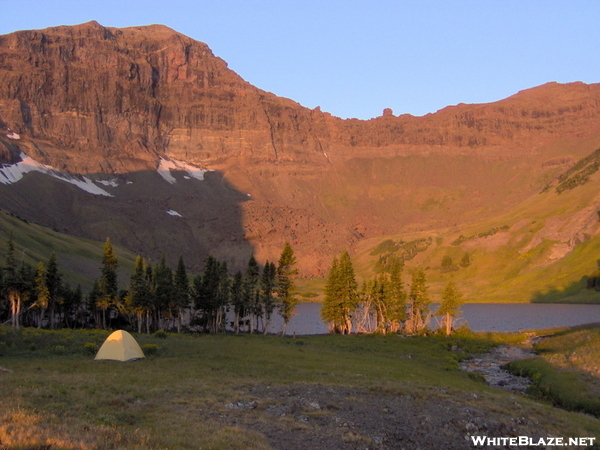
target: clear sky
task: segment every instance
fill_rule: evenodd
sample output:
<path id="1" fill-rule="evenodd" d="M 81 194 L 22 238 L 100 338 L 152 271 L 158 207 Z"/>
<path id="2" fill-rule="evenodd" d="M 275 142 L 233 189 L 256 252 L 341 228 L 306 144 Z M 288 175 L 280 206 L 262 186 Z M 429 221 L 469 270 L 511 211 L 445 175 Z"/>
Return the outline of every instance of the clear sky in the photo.
<path id="1" fill-rule="evenodd" d="M 23 29 L 36 29 L 59 25 L 71 25 L 95 20 L 105 26 L 122 27 L 161 23 L 206 44 L 238 74 L 257 87 L 294 100 L 307 107 L 317 107 L 342 118 L 355 117 L 363 119 L 379 116 L 387 106 L 397 114 L 423 115 L 457 103 L 481 103 L 499 100 L 522 90 L 551 81 L 600 83 L 600 0 L 218 0 L 0 0 L 0 35 Z"/>

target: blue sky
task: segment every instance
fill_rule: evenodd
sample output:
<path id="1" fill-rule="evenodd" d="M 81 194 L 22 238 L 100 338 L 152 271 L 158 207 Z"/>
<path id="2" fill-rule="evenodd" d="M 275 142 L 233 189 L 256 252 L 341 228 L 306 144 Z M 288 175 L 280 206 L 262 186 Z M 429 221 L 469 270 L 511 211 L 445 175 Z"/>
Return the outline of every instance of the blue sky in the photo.
<path id="1" fill-rule="evenodd" d="M 483 103 L 499 100 L 522 90 L 551 81 L 565 82 L 580 81 L 591 83 L 600 82 L 600 0 L 343 0 L 261 0 L 160 0 L 0 0 L 0 35 L 23 29 L 36 29 L 59 25 L 71 25 L 95 20 L 105 26 L 122 27 L 161 23 L 206 44 L 238 74 L 257 87 L 294 100 L 309 108 L 317 107 L 340 117 L 366 119 L 380 115 L 387 106 L 397 114 L 423 115 L 457 103 Z"/>

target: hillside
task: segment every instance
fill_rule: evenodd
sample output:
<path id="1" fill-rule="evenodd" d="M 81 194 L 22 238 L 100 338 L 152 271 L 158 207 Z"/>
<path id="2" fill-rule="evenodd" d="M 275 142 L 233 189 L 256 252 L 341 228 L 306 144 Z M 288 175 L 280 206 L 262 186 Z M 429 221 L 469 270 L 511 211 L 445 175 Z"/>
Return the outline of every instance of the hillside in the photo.
<path id="1" fill-rule="evenodd" d="M 86 290 L 90 289 L 94 280 L 100 278 L 100 270 L 103 254 L 103 242 L 91 241 L 60 233 L 33 223 L 28 222 L 0 210 L 0 264 L 4 265 L 8 239 L 12 239 L 15 247 L 15 253 L 18 263 L 24 262 L 34 267 L 41 261 L 46 263 L 53 252 L 55 254 L 60 272 L 73 287 L 77 284 L 81 284 L 82 288 Z M 118 246 L 114 248 L 119 264 L 118 274 L 120 283 L 124 288 L 128 281 L 134 264 L 135 255 L 123 248 Z"/>
<path id="2" fill-rule="evenodd" d="M 234 268 L 242 267 L 253 252 L 261 262 L 277 258 L 286 240 L 295 248 L 303 277 L 320 277 L 326 272 L 333 256 L 346 248 L 356 253 L 367 277 L 376 258 L 361 257 L 380 242 L 432 237 L 434 244 L 415 261 L 435 267 L 447 252 L 456 260 L 465 252 L 477 253 L 472 266 L 455 274 L 466 277 L 492 273 L 471 293 L 479 297 L 515 274 L 522 280 L 536 267 L 574 267 L 565 259 L 589 249 L 582 267 L 587 274 L 598 229 L 590 226 L 581 231 L 578 221 L 599 203 L 592 191 L 598 177 L 569 193 L 541 192 L 548 183 L 600 147 L 600 84 L 545 84 L 491 104 L 450 106 L 427 116 L 394 115 L 391 111 L 369 121 L 339 119 L 317 108 L 312 110 L 248 84 L 205 45 L 161 25 L 118 29 L 94 23 L 14 33 L 0 37 L 0 163 L 0 207 L 23 218 L 74 236 L 101 241 L 108 235 L 117 243 L 155 259 L 165 252 L 172 265 L 181 254 L 192 267 L 199 267 L 210 252 Z M 492 261 L 513 260 L 516 254 L 530 258 L 527 268 L 499 269 Z M 449 244 L 459 237 L 484 233 L 495 227 L 508 227 L 488 238 L 475 238 L 453 246 Z M 500 259 L 497 253 L 503 246 L 490 240 L 510 237 L 512 244 Z M 540 245 L 550 240 L 569 244 L 542 252 Z M 524 237 L 534 221 L 538 241 Z M 557 233 L 553 220 L 562 223 L 558 239 L 543 235 Z M 576 281 L 575 271 L 564 280 Z M 582 232 L 591 237 L 577 240 Z"/>
<path id="3" fill-rule="evenodd" d="M 491 218 L 473 223 L 432 230 L 388 236 L 361 242 L 356 259 L 360 275 L 365 278 L 373 277 L 389 257 L 404 258 L 407 271 L 418 265 L 426 268 L 434 297 L 439 294 L 448 280 L 453 278 L 460 286 L 468 302 L 600 302 L 600 292 L 586 289 L 586 277 L 596 270 L 600 245 L 600 196 L 598 192 L 599 174 L 593 173 L 588 181 L 564 190 L 565 180 L 569 185 L 573 177 L 567 177 L 561 182 L 557 181 L 550 187 Z"/>

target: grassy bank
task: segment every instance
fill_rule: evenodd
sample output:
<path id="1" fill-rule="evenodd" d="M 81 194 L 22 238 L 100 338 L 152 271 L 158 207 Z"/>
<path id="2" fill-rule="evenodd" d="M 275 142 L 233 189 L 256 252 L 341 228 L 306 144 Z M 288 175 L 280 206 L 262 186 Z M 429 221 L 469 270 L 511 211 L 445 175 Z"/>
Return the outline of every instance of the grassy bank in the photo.
<path id="1" fill-rule="evenodd" d="M 543 399 L 568 410 L 588 413 L 600 418 L 600 325 L 589 325 L 562 331 L 539 341 L 534 347 L 540 356 L 536 358 L 512 362 L 509 366 L 510 371 L 515 374 L 529 377 L 534 383 L 529 391 L 532 396 Z"/>
<path id="2" fill-rule="evenodd" d="M 558 435 L 571 436 L 600 435 L 600 423 L 587 417 L 554 409 L 489 387 L 458 369 L 458 361 L 473 352 L 480 352 L 515 336 L 498 334 L 466 335 L 449 339 L 440 337 L 412 338 L 372 336 L 317 336 L 292 339 L 267 336 L 136 336 L 141 346 L 158 346 L 157 354 L 132 363 L 95 362 L 87 344 L 101 344 L 108 333 L 99 331 L 43 331 L 27 329 L 17 333 L 2 327 L 0 366 L 10 372 L 0 372 L 3 387 L 0 391 L 0 443 L 12 449 L 29 449 L 44 445 L 57 449 L 257 449 L 286 448 L 284 444 L 277 446 L 261 430 L 274 422 L 284 433 L 315 433 L 316 425 L 306 425 L 291 414 L 274 417 L 268 411 L 278 405 L 276 399 L 255 393 L 284 390 L 309 392 L 318 387 L 352 390 L 353 394 L 345 394 L 345 401 L 360 403 L 359 392 L 393 398 L 410 398 L 416 409 L 427 402 L 445 402 L 462 411 L 477 408 L 495 414 L 495 422 L 511 421 L 515 411 Z M 332 405 L 300 415 L 316 422 L 338 413 L 332 399 Z M 356 434 L 345 433 L 345 440 L 358 439 Z M 374 404 L 374 412 L 381 414 L 382 405 Z M 419 417 L 423 411 L 408 412 Z"/>

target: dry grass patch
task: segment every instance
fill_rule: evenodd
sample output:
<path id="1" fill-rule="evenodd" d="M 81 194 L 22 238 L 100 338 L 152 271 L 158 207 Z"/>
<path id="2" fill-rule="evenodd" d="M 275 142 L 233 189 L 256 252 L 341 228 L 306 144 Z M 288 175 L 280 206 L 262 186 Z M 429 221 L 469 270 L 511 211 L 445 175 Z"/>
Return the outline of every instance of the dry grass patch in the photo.
<path id="1" fill-rule="evenodd" d="M 151 449 L 148 445 L 149 437 L 139 429 L 124 433 L 113 427 L 95 426 L 89 423 L 67 415 L 61 417 L 19 406 L 9 406 L 3 401 L 0 405 L 0 447 L 15 450 L 45 449 L 60 450 L 89 450 L 126 448 L 134 450 L 142 450 Z"/>

